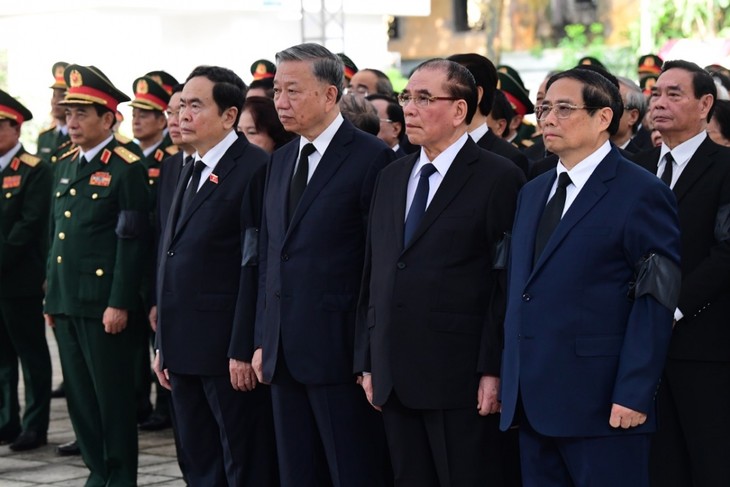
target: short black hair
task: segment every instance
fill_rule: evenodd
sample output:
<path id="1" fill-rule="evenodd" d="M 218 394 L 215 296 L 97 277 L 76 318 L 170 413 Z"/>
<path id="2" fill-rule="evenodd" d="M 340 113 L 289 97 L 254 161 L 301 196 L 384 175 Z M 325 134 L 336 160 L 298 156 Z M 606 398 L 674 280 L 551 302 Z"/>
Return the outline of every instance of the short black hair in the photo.
<path id="1" fill-rule="evenodd" d="M 707 114 L 707 121 L 709 122 L 712 116 L 714 108 L 714 103 L 717 99 L 717 88 L 710 73 L 696 64 L 685 60 L 671 60 L 663 63 L 662 69 L 662 73 L 675 68 L 682 69 L 691 73 L 695 99 L 699 99 L 703 96 L 709 94 L 713 96 L 713 104 Z"/>
<path id="2" fill-rule="evenodd" d="M 482 115 L 487 116 L 491 111 L 494 94 L 497 89 L 498 81 L 498 77 L 496 68 L 492 62 L 487 58 L 478 54 L 473 53 L 457 54 L 448 57 L 447 59 L 458 63 L 467 68 L 473 76 L 477 87 L 483 88 L 483 95 L 478 107 Z"/>
<path id="3" fill-rule="evenodd" d="M 730 100 L 716 100 L 714 107 L 714 116 L 720 131 L 724 138 L 730 140 Z"/>
<path id="4" fill-rule="evenodd" d="M 623 113 L 623 102 L 618 87 L 618 81 L 614 83 L 596 69 L 586 69 L 586 65 L 579 68 L 575 68 L 561 72 L 551 77 L 546 86 L 548 90 L 552 84 L 560 79 L 573 79 L 583 84 L 582 91 L 583 102 L 586 107 L 587 112 L 592 115 L 600 108 L 608 107 L 613 111 L 612 119 L 609 125 L 608 130 L 609 135 L 613 135 L 617 132 L 620 120 Z"/>
<path id="5" fill-rule="evenodd" d="M 232 106 L 237 108 L 237 115 L 233 127 L 237 127 L 244 102 L 247 89 L 246 85 L 240 77 L 231 70 L 223 67 L 202 65 L 195 68 L 186 79 L 186 82 L 195 77 L 205 77 L 214 83 L 212 94 L 215 102 L 219 109 L 219 115 Z"/>
<path id="6" fill-rule="evenodd" d="M 509 132 L 509 126 L 512 119 L 516 116 L 516 112 L 502 90 L 496 90 L 494 93 L 494 97 L 490 114 L 491 118 L 495 120 L 499 120 L 503 119 L 507 121 L 505 128 L 502 133 L 498 133 L 497 135 L 502 138 Z"/>

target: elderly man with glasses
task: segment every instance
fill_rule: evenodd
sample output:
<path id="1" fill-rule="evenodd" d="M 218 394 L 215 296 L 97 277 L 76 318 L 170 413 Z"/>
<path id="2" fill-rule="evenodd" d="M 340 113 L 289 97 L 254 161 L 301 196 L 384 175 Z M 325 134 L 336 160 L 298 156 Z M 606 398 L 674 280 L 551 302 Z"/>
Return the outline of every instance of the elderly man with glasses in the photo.
<path id="1" fill-rule="evenodd" d="M 477 108 L 477 91 L 473 75 L 464 67 L 452 61 L 437 59 L 425 62 L 416 69 L 398 100 L 404 109 L 407 136 L 420 150 L 385 167 L 376 185 L 369 222 L 365 269 L 356 330 L 355 371 L 362 374 L 362 385 L 371 404 L 382 412 L 397 487 L 501 485 L 502 478 L 497 411 L 504 293 L 505 235 L 510 231 L 518 193 L 525 176 L 511 161 L 479 148 L 466 131 Z"/>

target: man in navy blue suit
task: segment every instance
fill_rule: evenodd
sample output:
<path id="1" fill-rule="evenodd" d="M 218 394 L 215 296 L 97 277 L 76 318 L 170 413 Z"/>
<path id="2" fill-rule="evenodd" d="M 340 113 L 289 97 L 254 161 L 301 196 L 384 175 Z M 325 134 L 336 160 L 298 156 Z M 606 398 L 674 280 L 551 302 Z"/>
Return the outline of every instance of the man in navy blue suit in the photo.
<path id="1" fill-rule="evenodd" d="M 215 66 L 200 66 L 190 74 L 181 93 L 179 120 L 183 141 L 195 149 L 194 159 L 182 169 L 168 212 L 160 221 L 162 229 L 156 282 L 158 318 L 157 322 L 155 370 L 161 384 L 171 390 L 177 432 L 186 470 L 186 479 L 191 486 L 231 485 L 257 487 L 278 486 L 269 387 L 258 386 L 251 364 L 253 337 L 252 323 L 257 291 L 256 251 L 267 154 L 235 131 L 245 96 L 245 84 L 230 70 Z"/>
<path id="2" fill-rule="evenodd" d="M 308 487 L 345 486 L 375 487 L 384 484 L 389 476 L 384 464 L 387 457 L 382 420 L 377 412 L 370 407 L 352 372 L 355 316 L 364 260 L 366 225 L 374 182 L 379 170 L 394 158 L 393 151 L 376 137 L 360 131 L 340 115 L 339 103 L 344 87 L 343 66 L 338 56 L 317 44 L 303 44 L 278 52 L 274 89 L 275 105 L 284 128 L 300 136 L 273 154 L 267 174 L 260 242 L 260 281 L 256 321 L 256 351 L 253 362 L 259 379 L 271 383 L 274 418 L 282 486 Z"/>
<path id="3" fill-rule="evenodd" d="M 520 195 L 513 232 L 502 372 L 502 429 L 519 424 L 523 484 L 527 487 L 649 485 L 648 471 L 649 437 L 656 425 L 654 398 L 668 349 L 674 311 L 679 293 L 679 228 L 675 198 L 667 186 L 651 174 L 623 158 L 608 140 L 620 121 L 622 106 L 619 90 L 600 73 L 575 68 L 551 77 L 544 101 L 535 111 L 542 122 L 546 148 L 561 158 L 556 170 L 543 174 L 526 185 Z"/>

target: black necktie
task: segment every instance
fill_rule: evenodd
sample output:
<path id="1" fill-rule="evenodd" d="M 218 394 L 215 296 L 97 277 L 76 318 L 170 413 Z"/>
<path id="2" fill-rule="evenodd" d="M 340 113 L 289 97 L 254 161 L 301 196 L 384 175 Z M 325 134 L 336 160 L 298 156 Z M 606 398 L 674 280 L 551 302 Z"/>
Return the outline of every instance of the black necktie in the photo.
<path id="1" fill-rule="evenodd" d="M 534 252 L 533 265 L 536 264 L 550 237 L 561 220 L 565 204 L 566 196 L 566 187 L 572 182 L 567 172 L 562 172 L 559 177 L 555 194 L 548 202 L 544 210 L 537 229 Z"/>
<path id="2" fill-rule="evenodd" d="M 79 161 L 79 169 L 83 169 L 87 164 L 88 162 L 85 156 L 81 156 L 80 160 Z"/>
<path id="3" fill-rule="evenodd" d="M 404 245 L 407 245 L 415 232 L 425 213 L 430 188 L 429 181 L 429 177 L 437 170 L 433 164 L 429 163 L 423 166 L 420 171 L 420 175 L 415 194 L 406 218 L 404 230 Z"/>
<path id="4" fill-rule="evenodd" d="M 665 156 L 665 163 L 664 170 L 660 178 L 667 186 L 671 187 L 674 159 L 669 151 Z"/>
<path id="5" fill-rule="evenodd" d="M 288 213 L 290 223 L 295 210 L 307 185 L 308 180 L 309 164 L 308 158 L 315 150 L 314 144 L 308 143 L 302 148 L 298 163 L 290 185 Z"/>
<path id="6" fill-rule="evenodd" d="M 193 167 L 192 176 L 188 185 L 185 190 L 180 209 L 180 215 L 184 215 L 193 197 L 197 192 L 201 177 L 202 172 L 205 167 L 205 165 L 201 159 L 195 161 L 195 163 Z"/>

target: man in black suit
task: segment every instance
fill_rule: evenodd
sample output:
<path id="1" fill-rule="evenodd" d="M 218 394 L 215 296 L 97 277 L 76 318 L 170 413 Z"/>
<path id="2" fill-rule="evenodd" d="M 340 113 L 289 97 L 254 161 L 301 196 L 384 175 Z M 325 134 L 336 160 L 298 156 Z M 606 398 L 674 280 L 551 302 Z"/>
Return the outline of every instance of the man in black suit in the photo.
<path id="1" fill-rule="evenodd" d="M 518 193 L 525 176 L 512 162 L 481 149 L 467 134 L 467 126 L 477 108 L 477 90 L 471 72 L 456 62 L 439 59 L 426 62 L 416 69 L 399 99 L 404 108 L 409 139 L 422 147 L 420 152 L 402 159 L 382 171 L 374 193 L 369 224 L 365 267 L 356 338 L 355 371 L 363 374 L 362 385 L 370 402 L 382 411 L 397 487 L 503 485 L 498 445 L 498 386 L 502 342 L 501 330 L 504 307 L 503 275 L 505 235 L 510 231 Z"/>
<path id="2" fill-rule="evenodd" d="M 192 71 L 183 88 L 180 105 L 180 124 L 183 140 L 195 148 L 195 160 L 186 166 L 179 180 L 169 213 L 161 222 L 163 230 L 157 273 L 157 324 L 155 370 L 161 383 L 171 389 L 177 429 L 187 469 L 187 479 L 192 486 L 224 485 L 276 486 L 276 469 L 269 389 L 258 385 L 250 363 L 253 350 L 253 330 L 245 325 L 252 320 L 256 297 L 256 259 L 260 206 L 267 155 L 235 132 L 245 95 L 245 83 L 229 69 L 212 66 L 201 66 Z"/>
<path id="3" fill-rule="evenodd" d="M 355 311 L 364 261 L 366 222 L 375 178 L 382 167 L 392 160 L 394 152 L 376 137 L 360 131 L 340 115 L 339 103 L 344 87 L 343 66 L 338 56 L 316 44 L 301 44 L 277 53 L 274 102 L 285 129 L 300 135 L 273 154 L 267 176 L 261 232 L 260 283 L 256 322 L 256 353 L 253 358 L 259 380 L 271 382 L 272 397 L 282 485 L 288 487 L 358 486 L 369 487 L 384 485 L 387 477 L 385 443 L 381 417 L 370 408 L 352 370 Z"/>
<path id="4" fill-rule="evenodd" d="M 458 63 L 467 68 L 474 77 L 478 93 L 478 108 L 468 126 L 469 134 L 479 147 L 510 159 L 527 175 L 528 171 L 528 159 L 519 149 L 489 129 L 487 125 L 487 117 L 491 111 L 495 92 L 497 88 L 498 78 L 496 68 L 488 58 L 474 53 L 452 55 L 448 59 Z"/>
<path id="5" fill-rule="evenodd" d="M 730 463 L 726 460 L 730 447 L 730 335 L 730 224 L 727 217 L 730 204 L 730 149 L 717 145 L 705 134 L 706 124 L 711 118 L 716 92 L 712 77 L 697 65 L 684 61 L 672 61 L 664 64 L 658 80 L 651 90 L 651 115 L 654 126 L 662 133 L 663 146 L 634 156 L 637 162 L 663 179 L 672 189 L 678 202 L 681 234 L 682 284 L 668 357 L 658 396 L 659 428 L 652 442 L 652 482 L 656 487 L 730 485 Z"/>

